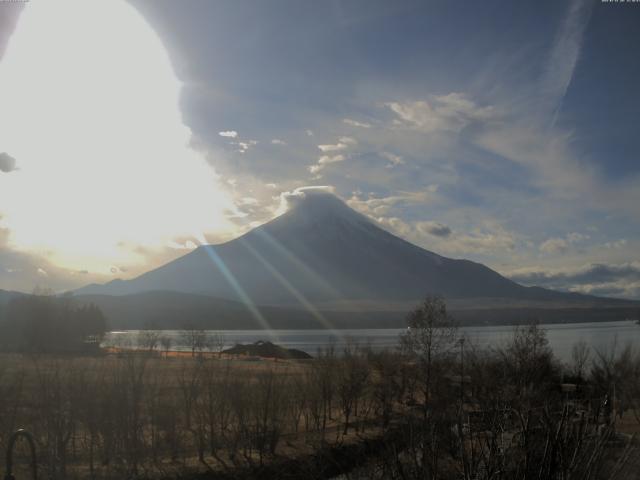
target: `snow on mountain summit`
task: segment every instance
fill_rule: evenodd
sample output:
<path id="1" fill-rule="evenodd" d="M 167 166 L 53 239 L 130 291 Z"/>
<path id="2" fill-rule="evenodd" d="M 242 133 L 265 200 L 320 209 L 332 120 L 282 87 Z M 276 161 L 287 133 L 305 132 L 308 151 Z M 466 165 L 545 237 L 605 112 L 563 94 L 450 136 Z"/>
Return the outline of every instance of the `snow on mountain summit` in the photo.
<path id="1" fill-rule="evenodd" d="M 304 188 L 299 189 L 284 197 L 288 205 L 288 210 L 282 217 L 286 217 L 299 219 L 299 217 L 306 218 L 316 222 L 321 222 L 326 220 L 339 218 L 345 221 L 357 223 L 371 223 L 370 219 L 354 210 L 348 206 L 339 198 L 335 194 L 328 190 L 320 188 Z"/>

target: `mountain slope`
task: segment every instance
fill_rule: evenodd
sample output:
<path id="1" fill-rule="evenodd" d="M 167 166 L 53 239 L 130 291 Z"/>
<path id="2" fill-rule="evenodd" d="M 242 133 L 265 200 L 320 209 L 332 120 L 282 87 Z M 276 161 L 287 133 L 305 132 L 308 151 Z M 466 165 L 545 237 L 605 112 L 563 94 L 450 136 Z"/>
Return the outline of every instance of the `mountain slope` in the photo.
<path id="1" fill-rule="evenodd" d="M 203 246 L 180 258 L 131 280 L 119 280 L 103 285 L 92 285 L 79 290 L 76 294 L 96 294 L 121 295 L 161 290 L 211 296 L 246 303 L 247 298 L 259 305 L 303 305 L 307 302 L 318 304 L 343 301 L 375 300 L 379 302 L 400 302 L 417 300 L 428 294 L 440 294 L 449 299 L 480 298 L 497 298 L 527 300 L 579 301 L 583 296 L 521 286 L 483 265 L 466 260 L 449 259 L 418 247 L 382 229 L 366 217 L 354 211 L 332 194 L 306 191 L 288 212 L 234 240 L 223 244 Z"/>

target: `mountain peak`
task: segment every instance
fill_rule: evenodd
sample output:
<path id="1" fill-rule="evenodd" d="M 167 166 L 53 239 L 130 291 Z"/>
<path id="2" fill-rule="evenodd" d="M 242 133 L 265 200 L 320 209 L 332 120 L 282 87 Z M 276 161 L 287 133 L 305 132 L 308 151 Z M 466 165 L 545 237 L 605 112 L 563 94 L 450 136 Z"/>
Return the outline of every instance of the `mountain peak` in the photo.
<path id="1" fill-rule="evenodd" d="M 301 221 L 305 223 L 316 223 L 331 220 L 340 220 L 358 224 L 367 223 L 373 223 L 370 219 L 349 207 L 346 203 L 327 188 L 323 187 L 304 187 L 295 190 L 291 193 L 285 194 L 284 199 L 288 208 L 286 212 L 281 218 L 291 221 Z"/>
<path id="2" fill-rule="evenodd" d="M 485 266 L 473 262 L 442 257 L 395 236 L 376 225 L 374 221 L 352 209 L 328 188 L 306 187 L 284 195 L 286 213 L 230 242 L 196 250 L 165 265 L 129 281 L 104 286 L 102 290 L 93 289 L 93 293 L 108 292 L 123 294 L 156 291 L 176 291 L 247 303 L 248 299 L 259 305 L 287 305 L 307 308 L 309 304 L 362 301 L 389 302 L 414 302 L 428 294 L 440 294 L 450 299 L 505 298 L 523 300 L 568 299 L 567 294 L 531 290 L 517 284 Z"/>

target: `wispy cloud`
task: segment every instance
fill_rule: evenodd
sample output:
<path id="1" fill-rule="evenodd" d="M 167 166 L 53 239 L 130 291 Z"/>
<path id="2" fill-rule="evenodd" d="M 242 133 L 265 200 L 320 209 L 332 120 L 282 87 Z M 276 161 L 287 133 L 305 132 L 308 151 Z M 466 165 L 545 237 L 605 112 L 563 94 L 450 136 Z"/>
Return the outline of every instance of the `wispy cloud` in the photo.
<path id="1" fill-rule="evenodd" d="M 343 118 L 343 123 L 353 127 L 363 128 L 368 129 L 372 127 L 371 123 L 363 122 L 359 121 L 348 118 Z"/>
<path id="2" fill-rule="evenodd" d="M 563 237 L 550 238 L 541 243 L 539 247 L 540 251 L 549 254 L 565 253 L 573 245 L 577 244 L 590 238 L 588 235 L 581 234 L 576 232 L 572 232 Z"/>
<path id="3" fill-rule="evenodd" d="M 540 99 L 545 99 L 552 111 L 552 126 L 554 123 L 563 100 L 570 85 L 581 53 L 585 31 L 590 20 L 594 2 L 589 0 L 572 0 L 569 4 L 568 10 L 561 27 L 557 34 L 547 62 L 546 70 L 541 82 L 541 92 Z"/>
<path id="4" fill-rule="evenodd" d="M 497 117 L 496 109 L 492 106 L 486 106 L 482 107 L 478 105 L 464 94 L 455 92 L 444 95 L 432 95 L 429 99 L 410 102 L 389 102 L 385 104 L 397 117 L 394 121 L 396 125 L 409 127 L 426 133 L 447 132 L 459 132 L 474 122 L 486 121 Z"/>
<path id="5" fill-rule="evenodd" d="M 238 136 L 238 132 L 234 130 L 230 130 L 226 131 L 222 131 L 218 132 L 219 136 L 223 137 L 232 138 L 237 138 Z"/>
<path id="6" fill-rule="evenodd" d="M 627 240 L 625 239 L 618 239 L 620 240 L 611 241 L 604 243 L 604 247 L 608 249 L 620 249 L 626 246 L 627 244 Z"/>
<path id="7" fill-rule="evenodd" d="M 384 158 L 388 160 L 390 162 L 385 166 L 388 168 L 392 168 L 405 163 L 403 159 L 400 155 L 398 155 L 388 152 L 381 152 L 380 155 Z"/>
<path id="8" fill-rule="evenodd" d="M 317 175 L 328 165 L 345 161 L 349 157 L 344 153 L 335 153 L 338 152 L 343 152 L 352 147 L 356 146 L 359 142 L 355 139 L 347 136 L 341 136 L 335 144 L 323 144 L 317 145 L 317 148 L 326 154 L 319 156 L 317 163 L 308 167 L 309 172 Z"/>
<path id="9" fill-rule="evenodd" d="M 318 149 L 319 149 L 323 152 L 330 152 L 346 150 L 348 148 L 357 144 L 357 140 L 351 137 L 344 136 L 339 138 L 338 142 L 334 144 L 326 144 L 318 145 Z"/>
<path id="10" fill-rule="evenodd" d="M 378 223 L 392 232 L 418 245 L 441 254 L 467 257 L 474 254 L 500 254 L 504 257 L 506 253 L 514 250 L 518 242 L 517 235 L 492 221 L 484 221 L 481 226 L 474 228 L 469 231 L 455 231 L 450 227 L 439 222 L 429 221 L 408 222 L 398 217 L 377 217 Z"/>
<path id="11" fill-rule="evenodd" d="M 452 229 L 447 225 L 438 222 L 430 221 L 422 222 L 417 224 L 417 230 L 434 236 L 441 237 L 449 237 L 452 233 Z"/>
<path id="12" fill-rule="evenodd" d="M 422 191 L 400 191 L 393 195 L 385 196 L 375 196 L 371 195 L 365 196 L 361 194 L 355 193 L 347 200 L 348 205 L 366 215 L 372 218 L 377 219 L 387 216 L 394 216 L 400 210 L 408 206 L 417 205 L 426 205 L 434 201 L 438 190 L 438 184 L 433 184 L 426 186 Z"/>
<path id="13" fill-rule="evenodd" d="M 526 285 L 536 285 L 550 288 L 574 291 L 599 295 L 611 295 L 632 298 L 637 298 L 640 294 L 640 262 L 629 262 L 625 263 L 594 263 L 575 268 L 554 268 L 548 269 L 536 267 L 522 269 L 511 272 L 508 276 L 513 280 Z"/>
<path id="14" fill-rule="evenodd" d="M 236 142 L 232 142 L 232 144 L 237 146 L 238 148 L 238 152 L 241 153 L 245 153 L 253 146 L 257 145 L 259 141 L 253 140 L 249 140 L 245 142 L 243 141 Z"/>
<path id="15" fill-rule="evenodd" d="M 317 164 L 313 165 L 309 167 L 309 171 L 314 174 L 318 173 L 325 167 L 330 164 L 335 163 L 342 162 L 346 159 L 346 155 L 338 154 L 336 155 L 323 155 L 319 157 Z"/>

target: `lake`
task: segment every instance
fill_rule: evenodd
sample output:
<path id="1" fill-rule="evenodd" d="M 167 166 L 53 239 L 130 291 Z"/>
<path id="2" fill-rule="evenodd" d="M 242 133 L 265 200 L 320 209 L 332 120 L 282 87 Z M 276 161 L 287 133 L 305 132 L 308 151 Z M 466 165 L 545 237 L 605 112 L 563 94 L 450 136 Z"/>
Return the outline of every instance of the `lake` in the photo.
<path id="1" fill-rule="evenodd" d="M 349 341 L 371 346 L 374 350 L 391 349 L 398 346 L 398 338 L 405 329 L 344 329 L 340 330 L 230 330 L 210 331 L 223 337 L 225 349 L 239 343 L 251 343 L 261 340 L 271 341 L 287 348 L 296 348 L 315 356 L 319 349 L 333 345 L 339 353 Z M 557 324 L 540 325 L 546 330 L 549 343 L 557 357 L 564 361 L 570 361 L 572 345 L 578 341 L 583 340 L 594 349 L 603 350 L 610 348 L 616 343 L 621 347 L 629 343 L 640 345 L 640 326 L 633 321 L 626 321 L 583 323 Z M 470 327 L 460 327 L 460 335 L 465 335 L 470 342 L 481 347 L 497 346 L 509 339 L 513 333 L 515 326 L 484 326 Z M 126 347 L 136 346 L 137 330 L 108 332 L 103 345 Z M 167 330 L 162 333 L 172 338 L 172 350 L 189 350 L 189 345 L 184 341 L 182 331 L 176 330 Z"/>

